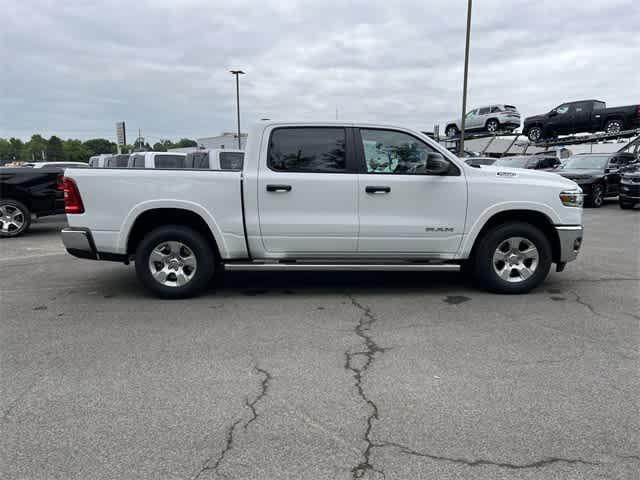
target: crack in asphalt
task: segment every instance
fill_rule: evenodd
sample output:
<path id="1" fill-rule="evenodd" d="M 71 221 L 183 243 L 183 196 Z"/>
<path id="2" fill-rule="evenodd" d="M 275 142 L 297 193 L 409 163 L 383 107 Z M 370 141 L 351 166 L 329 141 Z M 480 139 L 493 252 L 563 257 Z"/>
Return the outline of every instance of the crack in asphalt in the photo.
<path id="1" fill-rule="evenodd" d="M 348 295 L 352 305 L 362 312 L 359 320 L 354 330 L 355 334 L 363 340 L 366 350 L 351 353 L 346 350 L 344 368 L 352 373 L 355 380 L 355 384 L 358 395 L 365 403 L 370 411 L 366 420 L 366 427 L 363 438 L 366 444 L 366 448 L 362 454 L 362 461 L 351 469 L 352 479 L 362 478 L 369 471 L 381 474 L 386 479 L 384 472 L 373 467 L 371 463 L 371 451 L 374 445 L 371 436 L 373 421 L 379 419 L 379 411 L 375 402 L 366 395 L 362 383 L 364 374 L 372 364 L 376 355 L 383 353 L 387 350 L 377 344 L 370 333 L 374 323 L 378 320 L 369 307 L 364 306 L 352 296 Z M 356 362 L 357 358 L 364 359 L 364 363 L 358 367 Z"/>
<path id="2" fill-rule="evenodd" d="M 534 462 L 519 464 L 500 462 L 483 459 L 470 460 L 463 458 L 449 457 L 421 452 L 412 449 L 404 445 L 391 442 L 384 442 L 386 443 L 375 444 L 375 448 L 397 448 L 401 453 L 426 458 L 437 461 L 443 461 L 465 465 L 470 467 L 483 466 L 492 466 L 514 470 L 529 469 L 535 469 L 558 463 L 578 464 L 595 466 L 601 464 L 580 459 L 572 459 L 557 457 L 549 457 Z"/>
<path id="3" fill-rule="evenodd" d="M 197 480 L 207 471 L 212 471 L 223 478 L 228 478 L 227 475 L 220 471 L 220 467 L 225 459 L 227 454 L 235 446 L 235 437 L 238 426 L 243 423 L 244 411 L 240 417 L 230 425 L 226 432 L 225 441 L 225 445 L 213 463 L 213 455 L 206 459 L 199 470 L 192 476 L 192 480 Z M 245 432 L 249 425 L 258 419 L 259 415 L 256 409 L 257 403 L 267 396 L 269 385 L 273 377 L 267 370 L 262 368 L 255 364 L 253 369 L 263 376 L 260 385 L 260 390 L 257 396 L 251 402 L 247 397 L 245 400 L 245 406 L 251 411 L 251 418 L 244 422 L 243 429 Z"/>
<path id="4" fill-rule="evenodd" d="M 261 387 L 260 391 L 251 403 L 247 397 L 246 401 L 245 406 L 251 410 L 252 416 L 245 424 L 243 428 L 246 431 L 249 425 L 258 419 L 258 414 L 255 407 L 257 403 L 267 395 L 269 387 L 270 382 L 272 378 L 271 374 L 267 370 L 263 369 L 256 365 L 254 369 L 263 376 L 261 383 Z"/>

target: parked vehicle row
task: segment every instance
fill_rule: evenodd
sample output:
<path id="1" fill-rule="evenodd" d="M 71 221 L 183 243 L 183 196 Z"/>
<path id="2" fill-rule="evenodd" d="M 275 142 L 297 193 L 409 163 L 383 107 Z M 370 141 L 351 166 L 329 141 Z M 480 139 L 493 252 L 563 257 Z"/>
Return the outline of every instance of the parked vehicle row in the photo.
<path id="1" fill-rule="evenodd" d="M 131 154 L 107 155 L 92 156 L 89 162 L 89 166 L 95 168 L 145 168 L 168 169 L 180 169 L 184 168 L 191 169 L 236 170 L 241 170 L 245 151 L 233 149 L 212 149 L 208 150 L 199 150 L 191 153 L 173 152 L 138 152 Z"/>
<path id="2" fill-rule="evenodd" d="M 621 176 L 624 171 L 636 162 L 635 155 L 628 153 L 616 153 L 614 154 L 577 154 L 567 159 L 562 169 L 558 171 L 558 174 L 575 182 L 581 187 L 585 196 L 585 201 L 588 206 L 597 208 L 603 205 L 604 199 L 617 196 L 620 191 Z"/>
<path id="3" fill-rule="evenodd" d="M 154 293 L 166 297 L 187 297 L 205 289 L 216 270 L 345 270 L 360 269 L 454 271 L 466 265 L 482 287 L 502 293 L 524 293 L 542 282 L 554 262 L 558 271 L 577 257 L 582 241 L 582 195 L 575 182 L 550 173 L 495 167 L 473 168 L 422 133 L 401 127 L 375 124 L 274 122 L 269 120 L 252 127 L 241 171 L 170 169 L 142 169 L 68 170 L 63 183 L 69 227 L 61 233 L 68 253 L 83 258 L 128 262 L 133 260 L 139 280 Z"/>
<path id="4" fill-rule="evenodd" d="M 619 195 L 619 204 L 622 209 L 632 209 L 635 205 L 640 204 L 640 163 L 635 163 L 626 169 L 626 170 L 621 177 Z"/>

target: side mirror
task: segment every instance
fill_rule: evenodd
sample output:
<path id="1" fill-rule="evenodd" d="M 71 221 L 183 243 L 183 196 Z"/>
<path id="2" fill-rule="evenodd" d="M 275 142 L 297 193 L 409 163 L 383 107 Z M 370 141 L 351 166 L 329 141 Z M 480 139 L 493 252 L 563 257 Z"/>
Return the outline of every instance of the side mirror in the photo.
<path id="1" fill-rule="evenodd" d="M 553 110 L 549 112 L 548 116 L 551 117 L 558 115 L 558 112 L 554 110 Z"/>
<path id="2" fill-rule="evenodd" d="M 445 174 L 449 171 L 450 165 L 449 161 L 444 158 L 440 153 L 430 153 L 427 155 L 426 168 L 426 173 L 432 175 L 441 175 Z"/>

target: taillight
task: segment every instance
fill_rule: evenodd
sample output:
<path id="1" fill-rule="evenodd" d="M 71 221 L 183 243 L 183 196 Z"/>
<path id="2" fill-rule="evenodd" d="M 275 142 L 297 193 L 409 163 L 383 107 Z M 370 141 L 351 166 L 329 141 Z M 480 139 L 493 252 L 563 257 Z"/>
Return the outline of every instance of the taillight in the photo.
<path id="1" fill-rule="evenodd" d="M 62 177 L 62 189 L 64 193 L 65 211 L 68 214 L 79 214 L 84 213 L 84 208 L 80 194 L 76 184 L 74 180 L 68 177 Z"/>

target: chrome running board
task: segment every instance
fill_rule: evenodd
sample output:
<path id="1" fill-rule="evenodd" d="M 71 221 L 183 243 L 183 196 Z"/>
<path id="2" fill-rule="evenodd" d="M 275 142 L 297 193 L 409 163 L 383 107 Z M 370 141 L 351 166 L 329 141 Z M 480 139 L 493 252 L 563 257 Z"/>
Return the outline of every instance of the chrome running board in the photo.
<path id="1" fill-rule="evenodd" d="M 360 270 L 371 271 L 443 271 L 456 272 L 460 270 L 460 265 L 456 264 L 450 264 L 392 263 L 317 263 L 293 262 L 251 262 L 241 263 L 231 262 L 224 265 L 226 271 L 293 271 L 297 270 L 302 271 L 356 271 Z"/>

